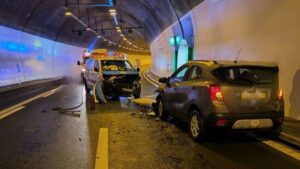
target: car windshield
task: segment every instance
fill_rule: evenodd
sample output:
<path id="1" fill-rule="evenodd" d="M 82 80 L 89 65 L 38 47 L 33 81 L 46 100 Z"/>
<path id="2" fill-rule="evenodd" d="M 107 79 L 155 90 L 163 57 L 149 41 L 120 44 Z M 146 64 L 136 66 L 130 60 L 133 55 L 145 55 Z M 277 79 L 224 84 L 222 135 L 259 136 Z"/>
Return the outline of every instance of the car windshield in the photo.
<path id="1" fill-rule="evenodd" d="M 105 60 L 101 61 L 102 72 L 103 71 L 130 71 L 134 70 L 133 66 L 127 61 L 125 60 Z"/>
<path id="2" fill-rule="evenodd" d="M 217 69 L 213 71 L 213 73 L 217 79 L 221 80 L 220 81 L 237 84 L 268 84 L 275 83 L 278 79 L 278 67 L 271 67 L 251 66 L 236 66 L 232 67 L 225 67 L 217 68 Z"/>

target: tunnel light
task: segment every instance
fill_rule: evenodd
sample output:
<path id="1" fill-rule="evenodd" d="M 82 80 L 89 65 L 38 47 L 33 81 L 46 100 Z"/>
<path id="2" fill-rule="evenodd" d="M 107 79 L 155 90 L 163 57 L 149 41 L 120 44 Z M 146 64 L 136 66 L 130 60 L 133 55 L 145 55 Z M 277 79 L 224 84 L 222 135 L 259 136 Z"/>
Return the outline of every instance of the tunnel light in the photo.
<path id="1" fill-rule="evenodd" d="M 101 38 L 100 34 L 99 36 L 98 34 L 97 38 Z"/>
<path id="2" fill-rule="evenodd" d="M 121 37 L 125 37 L 124 34 L 120 34 Z"/>
<path id="3" fill-rule="evenodd" d="M 90 31 L 92 29 L 88 27 L 87 26 L 86 31 Z"/>
<path id="4" fill-rule="evenodd" d="M 65 16 L 72 16 L 73 15 L 72 12 L 68 11 L 66 11 L 65 14 Z"/>
<path id="5" fill-rule="evenodd" d="M 116 10 L 114 9 L 110 9 L 109 12 L 111 16 L 116 16 L 117 14 Z"/>

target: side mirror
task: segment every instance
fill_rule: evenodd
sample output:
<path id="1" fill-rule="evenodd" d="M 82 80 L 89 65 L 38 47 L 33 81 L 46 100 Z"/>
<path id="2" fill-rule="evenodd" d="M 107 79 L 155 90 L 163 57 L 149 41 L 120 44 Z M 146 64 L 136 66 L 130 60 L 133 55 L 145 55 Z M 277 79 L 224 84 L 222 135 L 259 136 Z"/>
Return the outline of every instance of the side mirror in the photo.
<path id="1" fill-rule="evenodd" d="M 79 67 L 81 64 L 81 63 L 78 59 L 77 64 Z"/>
<path id="2" fill-rule="evenodd" d="M 136 69 L 139 73 L 140 72 L 140 68 L 139 67 Z"/>
<path id="3" fill-rule="evenodd" d="M 164 77 L 163 78 L 159 78 L 159 82 L 162 83 L 167 84 L 169 80 L 167 79 L 169 78 Z"/>
<path id="4" fill-rule="evenodd" d="M 99 72 L 99 69 L 96 67 L 94 67 L 94 71 L 97 72 Z"/>

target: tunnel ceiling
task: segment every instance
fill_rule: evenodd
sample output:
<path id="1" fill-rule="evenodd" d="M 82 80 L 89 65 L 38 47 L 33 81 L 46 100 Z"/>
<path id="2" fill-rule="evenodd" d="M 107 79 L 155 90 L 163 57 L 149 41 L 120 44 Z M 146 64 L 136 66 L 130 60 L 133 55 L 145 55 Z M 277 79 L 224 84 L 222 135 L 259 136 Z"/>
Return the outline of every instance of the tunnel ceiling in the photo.
<path id="1" fill-rule="evenodd" d="M 130 47 L 130 44 L 127 44 L 116 30 L 116 24 L 113 16 L 110 15 L 109 9 L 116 9 L 117 14 L 116 19 L 123 33 L 128 40 L 134 44 L 143 48 L 148 48 L 149 44 L 167 27 L 176 21 L 176 16 L 171 4 L 179 16 L 182 16 L 204 0 L 118 0 L 116 1 L 108 0 L 23 0 L 0 0 L 0 24 L 6 26 L 61 42 L 83 47 L 87 47 L 97 38 L 96 34 L 91 31 L 86 31 L 86 27 L 90 27 L 94 30 L 101 36 L 100 40 L 95 41 L 95 47 L 112 48 L 118 48 L 118 46 L 109 43 L 103 39 L 107 39 L 122 45 Z M 76 17 L 65 16 L 65 11 L 69 11 Z M 79 23 L 80 19 L 84 24 Z M 114 5 L 110 7 L 112 1 Z"/>

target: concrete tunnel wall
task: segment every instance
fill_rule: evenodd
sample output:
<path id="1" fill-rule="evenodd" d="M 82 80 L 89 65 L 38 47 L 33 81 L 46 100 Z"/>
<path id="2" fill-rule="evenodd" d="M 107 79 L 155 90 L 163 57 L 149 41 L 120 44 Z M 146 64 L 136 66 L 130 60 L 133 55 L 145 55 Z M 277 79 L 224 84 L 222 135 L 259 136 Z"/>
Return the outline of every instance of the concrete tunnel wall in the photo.
<path id="1" fill-rule="evenodd" d="M 77 66 L 77 60 L 81 60 L 81 56 L 83 51 L 83 48 L 62 43 L 47 39 L 7 27 L 0 26 L 0 87 L 34 80 L 64 76 L 75 78 L 80 78 L 80 67 Z M 134 64 L 137 59 L 142 66 L 151 64 L 151 55 L 134 55 L 130 54 L 127 59 Z"/>
<path id="2" fill-rule="evenodd" d="M 0 27 L 0 87 L 3 86 L 25 82 L 40 79 L 57 77 L 62 76 L 66 76 L 79 77 L 80 70 L 76 64 L 76 60 L 80 60 L 82 53 L 82 48 L 69 45 L 57 42 L 19 31 L 17 30 L 1 26 Z"/>
<path id="3" fill-rule="evenodd" d="M 231 60 L 235 59 L 240 48 L 241 48 L 241 53 L 238 60 L 261 61 L 274 61 L 278 63 L 280 68 L 280 87 L 284 90 L 285 108 L 285 114 L 289 117 L 300 119 L 300 54 L 299 50 L 300 38 L 299 29 L 300 31 L 300 1 L 290 0 L 206 0 L 188 13 L 183 18 L 191 16 L 195 33 L 194 38 L 194 59 L 201 59 Z M 172 73 L 172 64 L 174 48 L 169 46 L 169 37 L 173 35 L 172 27 L 176 22 L 158 36 L 152 43 L 150 47 L 152 55 L 152 71 L 158 75 L 167 76 Z"/>

